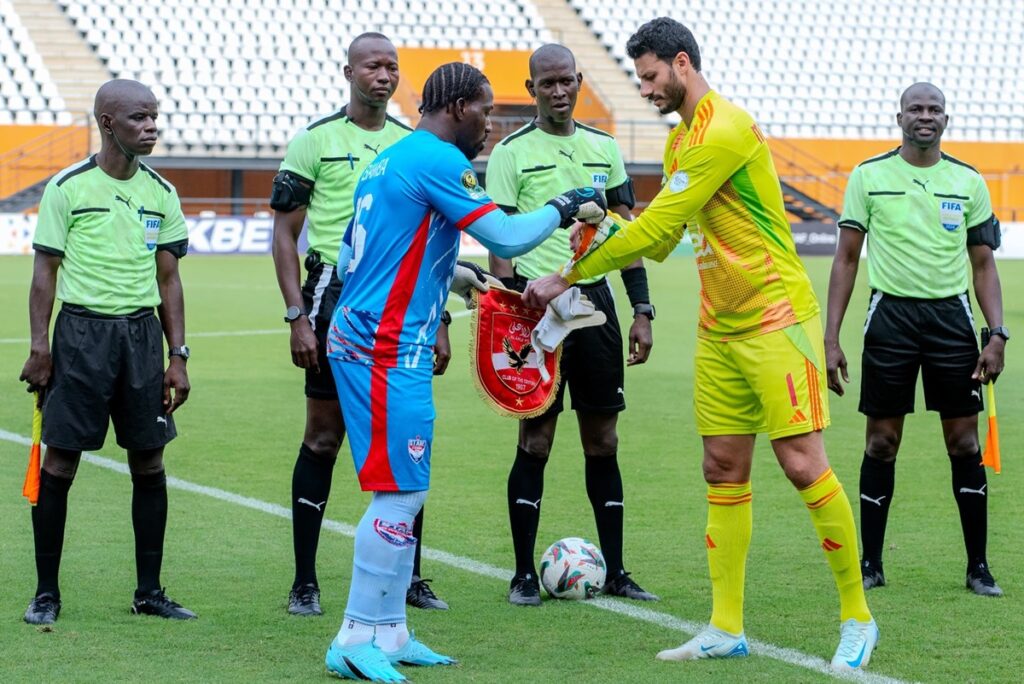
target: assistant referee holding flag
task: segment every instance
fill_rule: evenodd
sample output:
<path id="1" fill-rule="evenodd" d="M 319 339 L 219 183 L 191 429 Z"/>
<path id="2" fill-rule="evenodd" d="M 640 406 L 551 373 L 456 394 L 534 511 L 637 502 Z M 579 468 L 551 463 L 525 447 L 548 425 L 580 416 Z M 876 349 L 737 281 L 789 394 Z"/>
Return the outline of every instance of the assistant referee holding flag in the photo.
<path id="1" fill-rule="evenodd" d="M 848 379 L 846 358 L 839 344 L 839 333 L 857 274 L 861 250 L 867 237 L 868 277 L 872 292 L 865 327 L 859 410 L 867 416 L 867 436 L 860 481 L 861 536 L 863 543 L 862 575 L 865 589 L 884 585 L 882 554 L 887 517 L 894 492 L 895 466 L 906 414 L 913 412 L 918 372 L 922 375 L 926 408 L 939 413 L 967 555 L 965 587 L 982 596 L 1003 595 L 991 574 L 986 555 L 988 492 L 979 444 L 977 414 L 982 410 L 981 383 L 994 382 L 1003 369 L 1008 330 L 1004 327 L 1000 283 L 992 250 L 999 246 L 999 230 L 984 179 L 974 168 L 940 151 L 940 140 L 948 122 L 943 92 L 930 83 L 916 83 L 902 93 L 897 121 L 902 130 L 902 146 L 861 163 L 852 173 L 845 194 L 839 241 L 829 284 L 826 347 L 829 387 L 841 397 Z M 971 270 L 975 295 L 993 334 L 979 354 L 968 290 L 968 262 Z"/>
<path id="2" fill-rule="evenodd" d="M 131 612 L 178 619 L 197 617 L 165 595 L 160 578 L 168 505 L 163 448 L 176 434 L 172 413 L 187 399 L 190 387 L 186 370 L 189 349 L 184 344 L 184 304 L 177 262 L 187 251 L 188 233 L 175 188 L 138 159 L 151 152 L 157 140 L 158 103 L 150 89 L 134 80 L 110 80 L 96 93 L 94 114 L 103 140 L 99 153 L 58 173 L 48 184 L 42 198 L 34 241 L 35 257 L 30 299 L 31 352 L 19 378 L 45 394 L 43 440 L 47 444 L 38 503 L 32 512 L 38 585 L 23 619 L 32 624 L 53 624 L 62 607 L 58 580 L 69 492 L 82 452 L 101 449 L 112 419 L 118 444 L 125 449 L 133 485 L 131 512 L 136 544 L 137 586 Z M 63 302 L 49 345 L 48 332 L 55 297 Z M 170 348 L 165 371 L 161 330 Z"/>

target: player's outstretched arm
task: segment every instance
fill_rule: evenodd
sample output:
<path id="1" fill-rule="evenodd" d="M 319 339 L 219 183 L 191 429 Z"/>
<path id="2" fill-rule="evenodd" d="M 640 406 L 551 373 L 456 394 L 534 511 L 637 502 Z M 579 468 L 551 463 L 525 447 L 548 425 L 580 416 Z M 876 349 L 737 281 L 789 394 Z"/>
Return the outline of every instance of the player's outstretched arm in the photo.
<path id="1" fill-rule="evenodd" d="M 647 257 L 662 262 L 682 238 L 685 225 L 714 195 L 717 191 L 746 161 L 746 157 L 723 144 L 701 144 L 686 151 L 679 161 L 680 169 L 655 197 L 641 215 L 631 222 L 610 213 L 618 225 L 614 239 L 609 240 L 580 260 L 566 276 L 566 280 L 571 284 L 585 278 L 595 277 L 620 269 L 641 257 Z"/>
<path id="2" fill-rule="evenodd" d="M 557 196 L 536 211 L 510 216 L 501 211 L 488 211 L 465 228 L 466 232 L 476 238 L 491 252 L 501 258 L 511 258 L 528 252 L 545 240 L 555 229 L 572 225 L 575 221 L 600 222 L 607 212 L 606 204 L 600 194 L 592 188 L 578 188 Z"/>
<path id="3" fill-rule="evenodd" d="M 840 228 L 836 253 L 834 258 L 828 287 L 825 341 L 826 365 L 829 388 L 839 396 L 843 396 L 845 391 L 842 383 L 849 383 L 847 361 L 839 341 L 840 330 L 856 279 L 865 233 L 852 228 Z"/>

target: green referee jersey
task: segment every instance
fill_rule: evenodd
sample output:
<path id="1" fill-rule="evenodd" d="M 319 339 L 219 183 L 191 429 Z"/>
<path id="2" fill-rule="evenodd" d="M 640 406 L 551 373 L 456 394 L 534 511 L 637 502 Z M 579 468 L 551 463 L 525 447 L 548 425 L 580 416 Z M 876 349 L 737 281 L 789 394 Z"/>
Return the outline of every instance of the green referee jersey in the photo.
<path id="1" fill-rule="evenodd" d="M 976 169 L 944 153 L 939 162 L 931 167 L 914 167 L 901 157 L 898 149 L 865 161 L 853 170 L 845 192 L 843 212 L 838 224 L 841 228 L 858 230 L 867 234 L 869 283 L 872 288 L 891 295 L 927 299 L 938 299 L 966 292 L 968 288 L 967 232 L 987 222 L 993 214 L 989 193 L 983 178 Z"/>
<path id="2" fill-rule="evenodd" d="M 97 164 L 93 156 L 58 173 L 47 184 L 40 204 L 37 227 L 33 244 L 34 249 L 63 257 L 59 268 L 56 297 L 64 302 L 82 306 L 101 314 L 120 315 L 160 304 L 155 254 L 157 250 L 167 250 L 181 257 L 187 249 L 188 232 L 177 193 L 173 186 L 143 163 L 131 179 L 119 180 L 106 174 Z"/>
<path id="3" fill-rule="evenodd" d="M 310 251 L 317 251 L 324 262 L 335 266 L 344 233 L 354 212 L 353 199 L 358 179 L 364 169 L 386 148 L 409 134 L 411 129 L 392 117 L 387 115 L 383 128 L 377 131 L 369 131 L 354 123 L 346 114 L 347 107 L 342 107 L 337 113 L 314 122 L 294 136 L 288 146 L 286 155 L 280 167 L 280 171 L 289 171 L 309 181 L 314 186 L 307 210 L 307 234 Z"/>
<path id="4" fill-rule="evenodd" d="M 507 211 L 528 212 L 538 209 L 553 197 L 574 188 L 592 186 L 603 192 L 625 184 L 628 180 L 619 148 L 614 138 L 603 131 L 576 122 L 574 133 L 569 136 L 552 135 L 543 131 L 532 122 L 504 139 L 493 149 L 486 167 L 486 189 L 493 201 Z M 516 272 L 530 280 L 561 270 L 572 254 L 569 244 L 569 231 L 555 231 L 550 237 L 530 252 L 515 259 Z M 597 281 L 599 277 L 579 282 L 584 283 Z"/>

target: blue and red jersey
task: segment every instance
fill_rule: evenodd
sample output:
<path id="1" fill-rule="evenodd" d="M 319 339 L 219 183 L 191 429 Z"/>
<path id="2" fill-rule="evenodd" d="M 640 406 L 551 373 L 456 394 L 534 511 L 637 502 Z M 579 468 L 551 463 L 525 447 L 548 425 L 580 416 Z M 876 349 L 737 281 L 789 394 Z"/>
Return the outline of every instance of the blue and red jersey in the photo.
<path id="1" fill-rule="evenodd" d="M 362 174 L 354 196 L 355 212 L 345 237 L 352 253 L 328 339 L 329 358 L 369 365 L 412 368 L 432 367 L 435 337 L 450 286 L 459 249 L 459 232 L 481 217 L 498 209 L 479 184 L 468 160 L 458 148 L 425 131 L 417 131 L 382 152 Z"/>

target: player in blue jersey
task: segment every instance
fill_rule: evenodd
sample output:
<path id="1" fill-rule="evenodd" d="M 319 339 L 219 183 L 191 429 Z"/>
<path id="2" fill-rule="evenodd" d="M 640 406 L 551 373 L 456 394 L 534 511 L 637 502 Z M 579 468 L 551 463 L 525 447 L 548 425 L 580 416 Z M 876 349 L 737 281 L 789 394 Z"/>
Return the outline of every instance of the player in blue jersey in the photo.
<path id="1" fill-rule="evenodd" d="M 431 385 L 434 341 L 449 290 L 461 293 L 487 287 L 470 268 L 456 266 L 460 231 L 465 230 L 496 254 L 508 258 L 531 250 L 559 227 L 568 227 L 577 217 L 599 222 L 606 212 L 601 196 L 590 187 L 561 194 L 533 213 L 508 216 L 495 205 L 480 186 L 469 161 L 482 150 L 489 134 L 493 94 L 485 75 L 468 64 L 449 63 L 434 71 L 423 88 L 422 118 L 415 132 L 382 152 L 361 176 L 354 196 L 355 209 L 338 262 L 346 281 L 328 333 L 328 356 L 335 378 L 360 487 L 375 494 L 356 531 L 352 582 L 342 627 L 327 652 L 326 664 L 331 673 L 354 679 L 405 681 L 395 665 L 446 665 L 455 660 L 438 654 L 411 636 L 406 626 L 405 597 L 411 574 L 416 540 L 413 531 L 413 519 L 425 501 L 429 481 L 434 415 Z"/>

